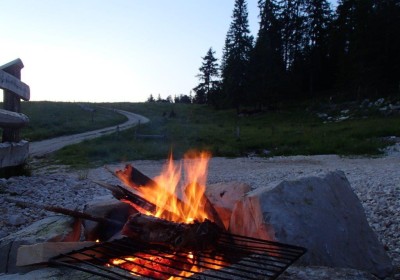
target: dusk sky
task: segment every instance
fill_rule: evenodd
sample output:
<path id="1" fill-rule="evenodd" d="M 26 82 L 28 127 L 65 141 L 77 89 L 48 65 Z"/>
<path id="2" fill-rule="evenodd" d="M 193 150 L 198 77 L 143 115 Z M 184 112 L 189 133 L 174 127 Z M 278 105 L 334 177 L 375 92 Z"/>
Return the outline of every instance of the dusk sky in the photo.
<path id="1" fill-rule="evenodd" d="M 204 55 L 211 46 L 216 52 L 216 57 L 220 60 L 225 37 L 230 24 L 234 1 L 230 0 L 86 0 L 0 0 L 0 66 L 17 58 L 21 58 L 25 66 L 22 72 L 22 80 L 31 87 L 31 100 L 102 102 L 144 102 L 150 94 L 165 98 L 170 95 L 188 94 L 198 83 L 196 76 Z M 258 28 L 258 15 L 257 0 L 247 0 L 251 33 L 256 36 Z"/>

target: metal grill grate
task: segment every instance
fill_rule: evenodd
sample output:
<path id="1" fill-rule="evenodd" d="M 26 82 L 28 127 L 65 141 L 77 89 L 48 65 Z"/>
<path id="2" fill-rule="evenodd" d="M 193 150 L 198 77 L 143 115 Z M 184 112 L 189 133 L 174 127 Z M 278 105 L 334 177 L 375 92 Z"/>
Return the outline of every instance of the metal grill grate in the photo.
<path id="1" fill-rule="evenodd" d="M 100 243 L 90 247 L 60 255 L 50 260 L 51 264 L 65 266 L 110 279 L 134 279 L 139 276 L 154 279 L 167 279 L 172 276 L 184 279 L 233 279 L 275 279 L 289 266 L 306 252 L 304 248 L 285 244 L 230 234 L 223 234 L 213 252 L 200 252 L 192 253 L 171 251 L 168 247 L 151 244 L 139 243 L 129 238 L 125 238 L 109 242 Z M 111 264 L 111 258 L 124 264 Z M 190 273 L 185 277 L 184 272 Z M 131 269 L 135 271 L 133 275 Z"/>

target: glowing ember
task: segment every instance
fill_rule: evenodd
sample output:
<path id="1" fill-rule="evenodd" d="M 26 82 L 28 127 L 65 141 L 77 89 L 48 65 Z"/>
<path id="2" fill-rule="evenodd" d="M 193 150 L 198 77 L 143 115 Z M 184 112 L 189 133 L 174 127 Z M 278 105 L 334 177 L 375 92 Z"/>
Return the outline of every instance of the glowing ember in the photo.
<path id="1" fill-rule="evenodd" d="M 180 277 L 187 277 L 191 275 L 197 271 L 193 271 L 192 259 L 189 254 L 181 255 L 164 255 L 161 257 L 148 254 L 144 253 L 139 253 L 132 257 L 125 257 L 112 260 L 108 266 L 115 265 L 127 270 L 131 271 L 133 275 L 138 276 L 143 276 L 152 277 L 158 279 L 167 279 L 172 280 Z M 178 271 L 177 267 L 181 267 Z M 174 276 L 170 276 L 168 275 L 176 275 Z"/>

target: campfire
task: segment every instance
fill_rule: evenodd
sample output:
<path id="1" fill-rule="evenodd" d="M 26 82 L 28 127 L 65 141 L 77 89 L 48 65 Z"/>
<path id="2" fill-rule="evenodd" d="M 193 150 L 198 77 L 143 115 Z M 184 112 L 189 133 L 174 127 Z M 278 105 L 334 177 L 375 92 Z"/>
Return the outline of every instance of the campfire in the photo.
<path id="1" fill-rule="evenodd" d="M 145 204 L 141 206 L 136 199 L 130 199 L 129 194 L 122 198 L 117 194 L 116 196 L 136 209 L 138 213 L 131 215 L 122 229 L 122 235 L 141 242 L 166 246 L 177 252 L 181 252 L 185 254 L 176 256 L 170 255 L 164 257 L 169 260 L 163 265 L 159 265 L 158 269 L 163 273 L 163 270 L 170 271 L 170 262 L 184 262 L 186 266 L 192 262 L 199 251 L 203 252 L 215 250 L 217 241 L 222 230 L 222 224 L 205 195 L 205 190 L 208 162 L 210 158 L 210 154 L 206 152 L 190 152 L 184 156 L 183 166 L 176 166 L 171 155 L 161 174 L 152 180 L 130 165 L 126 166 L 124 170 L 118 170 L 115 174 L 123 182 L 126 187 L 117 186 L 113 191 L 115 195 L 120 190 L 126 191 L 143 199 Z M 132 267 L 132 272 L 138 272 L 137 266 L 143 275 L 154 276 L 154 270 L 146 272 L 144 268 L 146 261 L 154 262 L 154 256 L 141 253 L 140 257 L 132 258 L 125 256 L 129 263 L 119 258 L 111 260 L 111 264 L 117 264 L 123 267 Z M 134 266 L 131 262 L 136 262 L 143 265 Z M 161 273 L 157 273 L 155 278 L 161 278 Z M 189 276 L 187 272 L 182 275 Z"/>
<path id="2" fill-rule="evenodd" d="M 116 172 L 117 177 L 127 186 L 130 187 L 129 191 L 136 191 L 145 199 L 156 206 L 154 213 L 150 213 L 156 217 L 175 222 L 189 223 L 195 220 L 202 222 L 206 219 L 212 219 L 206 211 L 206 198 L 204 195 L 207 176 L 207 170 L 210 154 L 206 152 L 190 152 L 185 155 L 183 162 L 183 166 L 176 166 L 171 155 L 167 164 L 161 174 L 152 180 L 135 169 L 131 165 L 127 165 L 125 170 L 120 170 Z M 133 206 L 142 212 L 134 203 Z M 146 212 L 143 214 L 150 214 Z"/>
<path id="3" fill-rule="evenodd" d="M 231 279 L 235 277 L 253 279 L 263 276 L 273 280 L 305 252 L 303 248 L 229 233 L 216 210 L 206 195 L 207 168 L 211 155 L 207 152 L 197 152 L 191 151 L 185 155 L 180 165 L 176 165 L 171 155 L 159 176 L 151 179 L 131 165 L 126 165 L 124 169 L 111 172 L 123 183 L 118 185 L 113 185 L 103 182 L 95 182 L 100 186 L 109 189 L 115 198 L 129 206 L 122 220 L 108 217 L 101 217 L 77 211 L 51 206 L 39 206 L 48 210 L 65 214 L 82 219 L 95 221 L 100 225 L 102 230 L 90 233 L 88 239 L 92 241 L 96 240 L 97 244 L 51 258 L 50 263 L 66 266 L 103 276 L 112 279 L 143 277 L 158 279 L 178 279 L 190 277 L 194 274 L 219 279 Z M 105 228 L 113 233 L 105 237 L 102 232 Z M 209 271 L 219 271 L 211 275 Z M 89 264 L 89 268 L 82 267 Z"/>

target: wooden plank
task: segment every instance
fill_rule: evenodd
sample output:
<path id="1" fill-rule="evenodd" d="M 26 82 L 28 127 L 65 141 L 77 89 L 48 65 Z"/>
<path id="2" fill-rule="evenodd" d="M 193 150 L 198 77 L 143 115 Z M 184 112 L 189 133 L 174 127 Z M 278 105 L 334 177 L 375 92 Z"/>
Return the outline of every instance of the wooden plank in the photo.
<path id="1" fill-rule="evenodd" d="M 0 88 L 8 90 L 12 92 L 22 99 L 26 101 L 30 100 L 30 90 L 29 86 L 21 81 L 17 78 L 10 74 L 2 70 L 0 70 Z"/>
<path id="2" fill-rule="evenodd" d="M 19 58 L 16 59 L 5 64 L 1 66 L 0 65 L 0 70 L 3 70 L 10 74 L 12 74 L 15 76 L 16 73 L 20 73 L 21 69 L 24 68 L 24 65 L 21 59 Z M 20 75 L 18 77 L 20 80 Z"/>
<path id="3" fill-rule="evenodd" d="M 4 128 L 6 127 L 19 128 L 24 126 L 29 123 L 29 118 L 25 115 L 21 113 L 14 112 L 2 109 L 0 109 L 0 127 Z"/>
<path id="4" fill-rule="evenodd" d="M 21 245 L 18 249 L 16 263 L 17 266 L 23 266 L 35 264 L 47 263 L 50 258 L 57 256 L 61 254 L 65 254 L 70 252 L 74 250 L 78 250 L 95 245 L 95 242 L 87 241 L 83 242 L 49 242 L 39 243 L 31 245 Z M 86 257 L 87 259 L 90 257 Z"/>
<path id="5" fill-rule="evenodd" d="M 17 166 L 23 164 L 26 160 L 28 156 L 29 152 L 29 144 L 27 141 L 23 140 L 17 143 L 9 143 L 11 142 L 0 143 L 0 168 L 12 166 Z"/>

